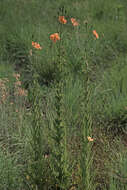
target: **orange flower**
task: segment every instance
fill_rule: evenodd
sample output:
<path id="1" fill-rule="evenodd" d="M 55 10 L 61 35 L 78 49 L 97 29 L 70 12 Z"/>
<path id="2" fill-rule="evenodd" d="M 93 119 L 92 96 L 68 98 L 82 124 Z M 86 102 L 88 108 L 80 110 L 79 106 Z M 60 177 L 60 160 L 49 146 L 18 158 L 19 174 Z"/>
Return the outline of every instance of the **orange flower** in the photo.
<path id="1" fill-rule="evenodd" d="M 77 19 L 71 18 L 71 23 L 72 21 L 73 26 L 78 26 L 80 24 L 75 20 Z"/>
<path id="2" fill-rule="evenodd" d="M 37 49 L 42 49 L 42 48 L 39 43 L 35 42 L 32 41 L 32 46 Z"/>
<path id="3" fill-rule="evenodd" d="M 36 45 L 34 44 L 36 43 L 32 41 L 32 46 Z"/>
<path id="4" fill-rule="evenodd" d="M 59 22 L 63 24 L 66 24 L 67 22 L 67 21 L 64 16 L 59 16 Z"/>
<path id="5" fill-rule="evenodd" d="M 99 36 L 97 32 L 95 31 L 97 30 L 93 30 L 93 35 L 97 38 L 95 39 L 99 39 Z"/>
<path id="6" fill-rule="evenodd" d="M 59 34 L 57 33 L 53 33 L 55 34 L 50 35 L 50 38 L 55 44 L 57 40 L 60 40 Z"/>
<path id="7" fill-rule="evenodd" d="M 87 137 L 88 141 L 92 142 L 94 139 L 89 136 Z"/>

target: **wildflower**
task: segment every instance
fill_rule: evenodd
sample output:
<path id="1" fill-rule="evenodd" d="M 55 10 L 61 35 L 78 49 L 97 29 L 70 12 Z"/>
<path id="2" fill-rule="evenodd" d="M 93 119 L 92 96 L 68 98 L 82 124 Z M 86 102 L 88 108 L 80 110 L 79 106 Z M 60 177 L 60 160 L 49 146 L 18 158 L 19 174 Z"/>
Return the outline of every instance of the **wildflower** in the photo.
<path id="1" fill-rule="evenodd" d="M 59 34 L 57 33 L 53 33 L 55 34 L 50 35 L 50 38 L 55 44 L 57 40 L 60 40 Z"/>
<path id="2" fill-rule="evenodd" d="M 89 142 L 92 142 L 94 139 L 89 136 L 87 138 Z"/>
<path id="3" fill-rule="evenodd" d="M 59 16 L 59 22 L 63 24 L 66 24 L 67 22 L 67 21 L 64 16 Z"/>
<path id="4" fill-rule="evenodd" d="M 93 35 L 97 38 L 95 39 L 99 39 L 99 36 L 97 32 L 95 31 L 97 30 L 93 30 Z"/>
<path id="5" fill-rule="evenodd" d="M 35 48 L 38 49 L 42 49 L 42 48 L 39 44 L 35 42 Z"/>
<path id="6" fill-rule="evenodd" d="M 72 21 L 73 26 L 78 26 L 79 24 L 76 20 L 75 18 L 71 18 L 71 23 Z"/>
<path id="7" fill-rule="evenodd" d="M 42 49 L 42 48 L 39 43 L 35 42 L 32 41 L 32 46 L 37 49 Z"/>

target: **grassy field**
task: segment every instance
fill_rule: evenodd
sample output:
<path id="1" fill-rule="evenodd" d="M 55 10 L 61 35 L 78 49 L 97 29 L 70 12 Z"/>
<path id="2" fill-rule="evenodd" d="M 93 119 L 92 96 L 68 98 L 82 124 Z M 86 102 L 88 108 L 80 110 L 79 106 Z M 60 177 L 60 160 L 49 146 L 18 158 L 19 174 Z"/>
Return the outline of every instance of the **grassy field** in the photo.
<path id="1" fill-rule="evenodd" d="M 63 0 L 8 0 L 4 1 L 0 0 L 0 5 L 1 9 L 0 14 L 0 189 L 3 190 L 127 190 L 127 78 L 127 36 L 126 32 L 127 24 L 127 2 L 124 0 Z"/>

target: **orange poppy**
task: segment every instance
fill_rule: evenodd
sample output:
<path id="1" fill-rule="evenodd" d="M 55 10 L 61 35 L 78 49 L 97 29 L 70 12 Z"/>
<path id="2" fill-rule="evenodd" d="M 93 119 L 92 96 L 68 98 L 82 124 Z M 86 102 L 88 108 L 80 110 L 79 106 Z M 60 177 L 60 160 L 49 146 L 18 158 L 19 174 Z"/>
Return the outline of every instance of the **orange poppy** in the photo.
<path id="1" fill-rule="evenodd" d="M 95 39 L 99 39 L 99 36 L 97 32 L 95 31 L 97 30 L 93 30 L 93 35 L 97 38 Z"/>
<path id="2" fill-rule="evenodd" d="M 35 42 L 32 41 L 32 46 L 37 49 L 42 49 L 42 48 L 39 43 Z"/>
<path id="3" fill-rule="evenodd" d="M 55 44 L 57 40 L 60 40 L 60 37 L 58 33 L 53 33 L 55 34 L 50 35 L 50 38 Z"/>
<path id="4" fill-rule="evenodd" d="M 78 26 L 80 24 L 75 20 L 77 19 L 71 18 L 71 23 L 72 21 L 73 26 Z"/>
<path id="5" fill-rule="evenodd" d="M 63 24 L 66 24 L 67 22 L 67 21 L 64 16 L 59 16 L 59 22 Z"/>
<path id="6" fill-rule="evenodd" d="M 92 142 L 94 139 L 89 136 L 87 138 L 89 142 Z"/>

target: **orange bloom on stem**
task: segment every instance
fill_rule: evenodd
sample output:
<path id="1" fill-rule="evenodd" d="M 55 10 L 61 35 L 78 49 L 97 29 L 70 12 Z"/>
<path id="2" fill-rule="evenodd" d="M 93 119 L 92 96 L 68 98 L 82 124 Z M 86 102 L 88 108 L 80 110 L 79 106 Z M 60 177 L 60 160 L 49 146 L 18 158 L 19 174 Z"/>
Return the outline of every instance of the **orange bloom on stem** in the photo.
<path id="1" fill-rule="evenodd" d="M 89 136 L 87 138 L 89 142 L 92 142 L 94 139 Z"/>
<path id="2" fill-rule="evenodd" d="M 32 41 L 32 46 L 36 45 L 34 44 L 36 43 Z"/>
<path id="3" fill-rule="evenodd" d="M 67 22 L 67 21 L 64 16 L 59 16 L 59 22 L 63 24 L 66 24 Z"/>
<path id="4" fill-rule="evenodd" d="M 75 18 L 71 18 L 71 23 L 72 21 L 73 26 L 78 26 L 79 24 L 76 20 Z"/>
<path id="5" fill-rule="evenodd" d="M 50 38 L 55 44 L 57 40 L 60 40 L 59 34 L 57 33 L 53 33 L 55 34 L 50 35 Z"/>
<path id="6" fill-rule="evenodd" d="M 97 32 L 95 31 L 97 30 L 93 30 L 93 35 L 97 38 L 95 39 L 99 39 L 99 36 Z"/>
<path id="7" fill-rule="evenodd" d="M 42 49 L 42 48 L 39 43 L 35 42 L 32 41 L 32 46 L 37 49 Z"/>

